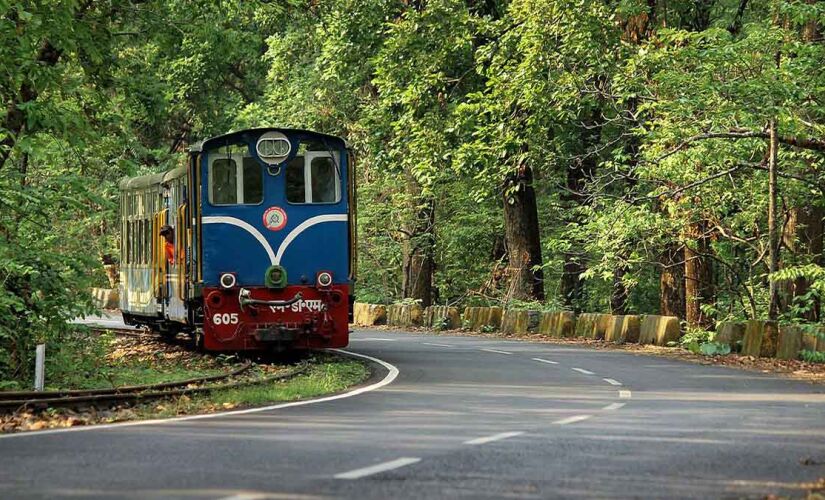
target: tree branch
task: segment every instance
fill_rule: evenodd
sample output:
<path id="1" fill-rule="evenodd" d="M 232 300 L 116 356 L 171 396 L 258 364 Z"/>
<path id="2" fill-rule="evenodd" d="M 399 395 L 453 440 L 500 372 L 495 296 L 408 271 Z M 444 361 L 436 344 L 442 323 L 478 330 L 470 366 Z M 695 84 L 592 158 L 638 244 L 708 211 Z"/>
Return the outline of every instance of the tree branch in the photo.
<path id="1" fill-rule="evenodd" d="M 753 138 L 764 139 L 769 139 L 768 131 L 734 130 L 724 132 L 711 132 L 695 135 L 686 139 L 673 149 L 662 155 L 653 162 L 657 163 L 677 153 L 686 149 L 693 144 L 702 140 L 715 139 L 732 139 L 736 140 Z M 781 136 L 777 138 L 780 143 L 797 148 L 825 152 L 825 141 L 819 139 L 809 138 L 803 138 L 792 136 Z"/>

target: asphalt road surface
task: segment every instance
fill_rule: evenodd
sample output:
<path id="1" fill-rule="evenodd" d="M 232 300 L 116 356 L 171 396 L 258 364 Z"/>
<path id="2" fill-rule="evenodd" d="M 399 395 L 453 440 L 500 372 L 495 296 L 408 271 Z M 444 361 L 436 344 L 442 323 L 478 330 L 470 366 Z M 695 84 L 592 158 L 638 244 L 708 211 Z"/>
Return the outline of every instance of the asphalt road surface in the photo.
<path id="1" fill-rule="evenodd" d="M 108 497 L 237 499 L 278 498 L 593 498 L 760 498 L 771 493 L 803 496 L 806 483 L 825 476 L 825 400 L 824 387 L 721 367 L 703 366 L 674 360 L 570 346 L 454 336 L 436 336 L 371 330 L 355 332 L 349 350 L 383 361 L 366 392 L 316 403 L 207 418 L 0 437 L 0 498 Z"/>

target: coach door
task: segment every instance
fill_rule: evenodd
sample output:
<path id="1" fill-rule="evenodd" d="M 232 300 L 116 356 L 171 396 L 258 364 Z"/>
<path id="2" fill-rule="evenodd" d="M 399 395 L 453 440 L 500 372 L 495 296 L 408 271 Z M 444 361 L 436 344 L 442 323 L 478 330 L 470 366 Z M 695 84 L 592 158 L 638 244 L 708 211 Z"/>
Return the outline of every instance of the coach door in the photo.
<path id="1" fill-rule="evenodd" d="M 165 263 L 166 269 L 164 276 L 165 282 L 162 287 L 166 316 L 171 320 L 181 322 L 187 322 L 187 312 L 185 306 L 186 296 L 187 258 L 188 242 L 191 237 L 190 225 L 187 220 L 186 179 L 186 171 L 183 167 L 170 172 L 165 178 L 163 191 L 166 205 L 163 216 L 165 224 L 172 227 L 174 236 L 173 244 L 174 249 L 171 261 L 167 258 L 164 239 L 160 237 L 160 253 Z"/>

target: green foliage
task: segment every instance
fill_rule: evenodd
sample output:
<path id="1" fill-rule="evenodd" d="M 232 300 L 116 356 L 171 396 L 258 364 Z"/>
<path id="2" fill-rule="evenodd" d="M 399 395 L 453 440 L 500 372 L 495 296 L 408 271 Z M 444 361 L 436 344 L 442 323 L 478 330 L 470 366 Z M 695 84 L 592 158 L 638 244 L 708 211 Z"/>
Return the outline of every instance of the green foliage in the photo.
<path id="1" fill-rule="evenodd" d="M 825 363 L 825 352 L 806 350 L 802 350 L 800 353 L 800 357 L 805 361 L 811 363 Z"/>
<path id="2" fill-rule="evenodd" d="M 121 176 L 160 171 L 179 164 L 181 151 L 192 141 L 235 128 L 272 125 L 308 128 L 345 136 L 355 152 L 359 193 L 359 298 L 387 304 L 405 298 L 404 276 L 415 254 L 432 258 L 434 302 L 456 304 L 503 304 L 511 264 L 505 243 L 515 228 L 504 226 L 503 206 L 521 186 L 507 177 L 529 167 L 535 178 L 546 303 L 508 303 L 521 309 L 609 311 L 613 293 L 624 292 L 623 310 L 641 313 L 657 313 L 662 275 L 686 263 L 663 261 L 665 253 L 699 249 L 696 237 L 703 236 L 714 290 L 699 305 L 710 318 L 755 318 L 767 316 L 769 278 L 781 285 L 783 317 L 795 321 L 813 318 L 825 294 L 821 252 L 813 241 L 825 201 L 825 107 L 825 45 L 813 42 L 823 23 L 822 7 L 814 1 L 751 2 L 739 13 L 739 1 L 717 2 L 706 12 L 702 2 L 658 3 L 654 13 L 646 1 L 526 0 L 396 2 L 392 0 L 287 0 L 275 2 L 112 1 L 107 2 L 17 3 L 0 8 L 0 61 L 6 70 L 0 93 L 0 380 L 28 380 L 33 346 L 38 341 L 67 342 L 66 319 L 92 311 L 85 291 L 92 285 L 107 285 L 99 264 L 117 255 L 116 183 Z M 780 138 L 778 191 L 783 225 L 780 272 L 768 277 L 766 123 L 775 119 Z M 562 296 L 573 263 L 582 266 L 574 278 L 584 291 L 573 300 Z M 794 209 L 810 209 L 819 220 L 791 224 Z M 691 345 L 700 350 L 711 340 L 696 337 Z"/>
<path id="3" fill-rule="evenodd" d="M 312 360 L 308 373 L 292 378 L 270 384 L 253 385 L 214 392 L 210 394 L 198 394 L 188 398 L 179 398 L 159 408 L 154 404 L 136 408 L 137 415 L 146 418 L 154 418 L 215 410 L 240 406 L 258 406 L 275 402 L 302 399 L 338 392 L 361 382 L 369 376 L 370 372 L 367 366 L 355 360 L 344 360 L 323 357 Z"/>
<path id="4" fill-rule="evenodd" d="M 701 352 L 701 346 L 712 341 L 714 333 L 700 328 L 687 328 L 685 334 L 679 339 L 678 344 L 683 348 L 697 354 Z"/>
<path id="5" fill-rule="evenodd" d="M 490 325 L 486 324 L 481 326 L 481 332 L 484 333 L 492 333 L 497 331 L 497 329 L 494 325 Z"/>
<path id="6" fill-rule="evenodd" d="M 729 344 L 714 341 L 715 333 L 703 329 L 695 328 L 688 328 L 685 334 L 679 340 L 678 345 L 687 350 L 695 354 L 700 354 L 708 356 L 721 355 L 728 355 L 731 351 Z"/>
<path id="7" fill-rule="evenodd" d="M 442 317 L 435 321 L 433 326 L 436 330 L 441 331 L 447 330 L 450 328 L 451 324 L 450 318 L 446 317 Z"/>
<path id="8" fill-rule="evenodd" d="M 699 345 L 699 352 L 704 355 L 708 356 L 721 355 L 725 355 L 730 354 L 731 350 L 730 345 L 725 343 L 715 342 L 710 342 Z"/>

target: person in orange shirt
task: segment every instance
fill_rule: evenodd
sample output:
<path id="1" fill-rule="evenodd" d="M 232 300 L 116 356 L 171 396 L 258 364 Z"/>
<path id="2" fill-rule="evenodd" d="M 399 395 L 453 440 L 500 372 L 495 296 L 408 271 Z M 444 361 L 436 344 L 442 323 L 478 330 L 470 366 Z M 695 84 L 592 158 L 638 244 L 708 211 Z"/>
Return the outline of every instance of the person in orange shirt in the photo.
<path id="1" fill-rule="evenodd" d="M 174 230 L 170 225 L 165 225 L 161 227 L 159 234 L 164 237 L 165 241 L 165 253 L 169 266 L 174 264 L 175 251 L 174 240 Z"/>

